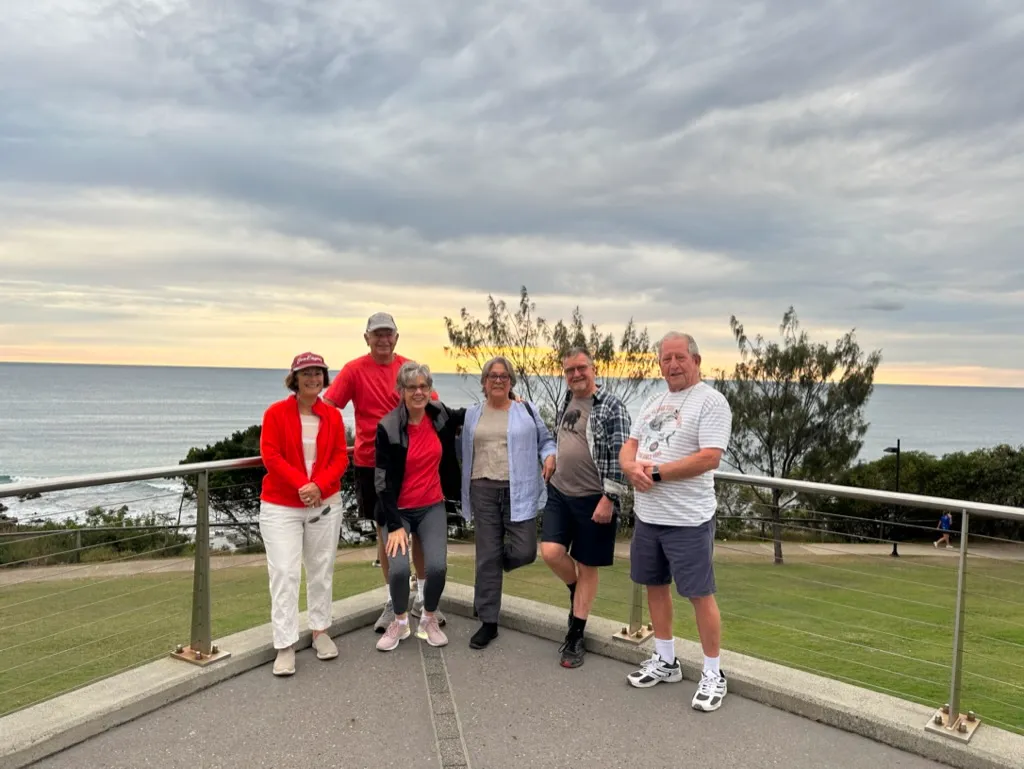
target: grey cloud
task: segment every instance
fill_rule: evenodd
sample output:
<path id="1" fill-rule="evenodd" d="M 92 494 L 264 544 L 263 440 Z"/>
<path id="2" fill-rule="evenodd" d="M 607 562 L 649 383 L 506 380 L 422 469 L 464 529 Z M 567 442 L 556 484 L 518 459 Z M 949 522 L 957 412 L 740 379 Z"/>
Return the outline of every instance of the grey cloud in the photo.
<path id="1" fill-rule="evenodd" d="M 1016 220 L 1024 187 L 1024 23 L 1014 3 L 840 1 L 706 2 L 687 8 L 656 2 L 475 3 L 316 2 L 228 0 L 214 13 L 198 2 L 61 4 L 39 0 L 0 20 L 0 201 L 0 253 L 9 280 L 53 280 L 55 256 L 27 259 L 3 247 L 34 223 L 130 231 L 139 240 L 137 256 L 104 254 L 104 246 L 84 242 L 58 275 L 68 283 L 192 286 L 243 279 L 258 290 L 292 282 L 404 281 L 513 296 L 523 282 L 536 294 L 642 296 L 638 314 L 669 317 L 684 300 L 689 312 L 716 317 L 738 314 L 776 318 L 789 303 L 821 325 L 855 326 L 885 336 L 874 320 L 899 315 L 901 326 L 923 334 L 934 325 L 984 334 L 1022 319 L 1010 299 L 1024 288 Z M 89 202 L 95 189 L 116 189 L 165 201 L 161 210 Z M 185 251 L 144 237 L 147 226 L 203 235 Z M 261 250 L 231 232 L 272 233 L 280 246 Z M 980 347 L 992 365 L 1024 360 L 1024 352 L 998 356 Z M 678 266 L 652 257 L 650 249 L 678 250 Z"/>
<path id="2" fill-rule="evenodd" d="M 883 312 L 898 312 L 904 309 L 906 305 L 904 303 L 888 300 L 876 300 L 858 306 L 856 309 Z"/>

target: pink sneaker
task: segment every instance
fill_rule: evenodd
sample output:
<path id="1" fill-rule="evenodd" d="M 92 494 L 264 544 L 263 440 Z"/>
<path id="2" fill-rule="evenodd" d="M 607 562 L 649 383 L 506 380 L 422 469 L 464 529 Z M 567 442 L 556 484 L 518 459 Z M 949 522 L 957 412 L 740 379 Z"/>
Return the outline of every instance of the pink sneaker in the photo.
<path id="1" fill-rule="evenodd" d="M 395 649 L 401 641 L 406 639 L 410 636 L 411 632 L 409 623 L 402 624 L 396 619 L 391 621 L 386 630 L 376 644 L 376 648 L 381 651 L 390 651 Z"/>
<path id="2" fill-rule="evenodd" d="M 448 639 L 444 632 L 440 628 L 436 615 L 425 616 L 420 620 L 416 634 L 418 638 L 425 640 L 432 646 L 437 647 L 447 645 Z"/>

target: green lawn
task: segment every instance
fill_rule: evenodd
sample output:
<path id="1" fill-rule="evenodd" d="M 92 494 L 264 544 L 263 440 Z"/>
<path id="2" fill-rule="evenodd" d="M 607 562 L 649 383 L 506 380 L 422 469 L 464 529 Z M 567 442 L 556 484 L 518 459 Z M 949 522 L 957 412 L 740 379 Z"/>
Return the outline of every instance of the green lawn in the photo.
<path id="1" fill-rule="evenodd" d="M 948 701 L 956 576 L 954 559 L 839 556 L 825 559 L 800 559 L 779 567 L 756 557 L 719 559 L 716 568 L 724 648 L 936 707 Z M 1024 734 L 1024 563 L 971 560 L 968 573 L 962 709 L 971 709 L 992 724 Z M 506 576 L 504 592 L 568 607 L 566 588 L 552 580 L 545 565 L 538 563 Z M 594 614 L 627 622 L 632 589 L 626 560 L 604 571 Z M 698 641 L 690 606 L 676 597 L 675 636 Z M 472 565 L 452 564 L 452 579 L 472 582 Z"/>
<path id="2" fill-rule="evenodd" d="M 164 657 L 179 643 L 188 643 L 191 618 L 192 574 L 187 572 L 100 579 L 34 582 L 11 586 L 0 585 L 0 716 L 123 670 Z M 268 622 L 270 605 L 266 567 L 243 566 L 212 571 L 213 639 Z M 338 564 L 333 595 L 338 600 L 382 585 L 380 571 L 365 562 Z M 300 610 L 305 610 L 305 583 L 300 586 Z"/>
<path id="3" fill-rule="evenodd" d="M 939 557 L 891 559 L 883 557 L 847 556 L 795 559 L 780 568 L 756 557 L 722 557 L 716 567 L 725 648 L 934 706 L 947 702 L 955 589 L 955 559 Z M 187 642 L 190 618 L 191 574 L 179 573 L 156 576 L 29 583 L 0 587 L 0 715 L 165 655 L 176 643 Z M 962 703 L 990 724 L 1024 733 L 1024 573 L 1024 564 L 972 558 L 969 570 Z M 214 638 L 269 621 L 269 601 L 265 568 L 246 566 L 213 571 Z M 568 593 L 540 562 L 506 576 L 504 592 L 567 607 Z M 631 590 L 626 561 L 621 560 L 604 572 L 595 614 L 626 622 Z M 365 562 L 339 564 L 335 581 L 336 599 L 380 586 L 380 572 Z M 678 602 L 675 634 L 696 641 L 696 632 L 688 605 Z M 451 558 L 450 580 L 472 585 L 472 559 Z"/>

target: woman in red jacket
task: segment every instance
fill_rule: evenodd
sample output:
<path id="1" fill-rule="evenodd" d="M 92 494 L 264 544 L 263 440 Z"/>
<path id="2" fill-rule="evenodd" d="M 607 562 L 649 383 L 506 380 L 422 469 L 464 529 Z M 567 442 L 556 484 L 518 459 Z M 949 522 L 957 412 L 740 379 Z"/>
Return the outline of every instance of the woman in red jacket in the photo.
<path id="1" fill-rule="evenodd" d="M 302 563 L 306 567 L 308 620 L 318 658 L 324 660 L 338 657 L 337 647 L 326 632 L 331 622 L 334 566 L 342 518 L 340 482 L 349 460 L 341 411 L 322 402 L 319 394 L 329 383 L 328 369 L 322 357 L 308 352 L 296 356 L 284 383 L 294 394 L 269 406 L 263 417 L 260 450 L 267 473 L 263 479 L 259 525 L 265 548 L 269 577 L 273 639 L 277 654 L 273 669 L 274 675 L 292 675 L 295 670 L 294 646 L 299 639 L 298 602 Z"/>

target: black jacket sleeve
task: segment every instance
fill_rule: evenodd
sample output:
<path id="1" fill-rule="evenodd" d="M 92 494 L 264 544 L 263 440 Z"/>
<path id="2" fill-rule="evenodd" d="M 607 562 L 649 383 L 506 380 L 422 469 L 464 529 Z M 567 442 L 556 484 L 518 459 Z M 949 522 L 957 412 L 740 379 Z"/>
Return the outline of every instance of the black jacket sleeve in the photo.
<path id="1" fill-rule="evenodd" d="M 454 409 L 448 408 L 449 420 L 454 431 L 458 431 L 464 426 L 467 410 L 463 408 Z"/>
<path id="2" fill-rule="evenodd" d="M 384 427 L 378 424 L 375 442 L 375 489 L 384 517 L 386 527 L 389 533 L 403 527 L 397 504 L 399 486 L 395 481 L 395 468 L 393 468 L 394 452 Z"/>

